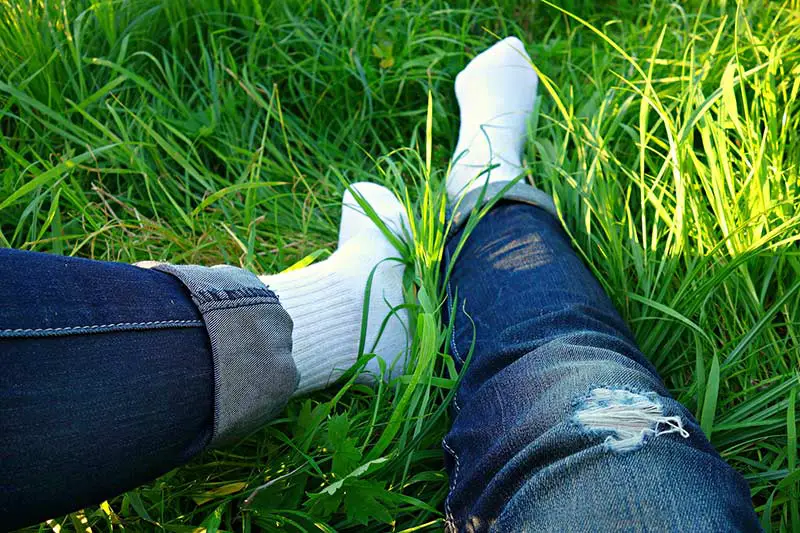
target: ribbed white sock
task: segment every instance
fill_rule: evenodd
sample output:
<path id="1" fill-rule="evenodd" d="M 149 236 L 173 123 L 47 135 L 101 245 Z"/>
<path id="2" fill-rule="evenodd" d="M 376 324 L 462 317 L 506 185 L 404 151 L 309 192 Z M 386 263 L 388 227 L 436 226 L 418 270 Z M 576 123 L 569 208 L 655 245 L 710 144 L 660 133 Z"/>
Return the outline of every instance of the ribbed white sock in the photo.
<path id="1" fill-rule="evenodd" d="M 326 386 L 337 379 L 357 361 L 367 281 L 373 269 L 378 265 L 372 280 L 364 352 L 371 353 L 382 323 L 393 307 L 403 304 L 402 285 L 403 265 L 397 261 L 384 259 L 399 257 L 399 253 L 372 220 L 368 217 L 348 189 L 344 196 L 338 249 L 326 260 L 295 271 L 260 277 L 276 294 L 293 321 L 292 354 L 300 375 L 300 383 L 295 395 L 303 394 Z M 410 343 L 407 312 L 404 308 L 390 317 L 374 351 L 392 370 L 391 377 L 402 373 Z M 383 222 L 397 235 L 402 235 L 402 228 L 407 226 L 405 209 L 388 189 L 372 183 L 357 183 L 352 187 L 375 211 Z M 367 372 L 379 374 L 379 362 L 373 358 L 367 365 Z"/>
<path id="2" fill-rule="evenodd" d="M 526 135 L 527 122 L 535 102 L 538 79 L 522 42 L 513 36 L 497 43 L 477 56 L 456 76 L 455 89 L 460 109 L 460 124 L 459 139 L 454 153 L 452 168 L 447 180 L 447 192 L 451 201 L 456 201 L 459 196 L 486 183 L 486 174 L 475 178 L 490 165 L 500 164 L 489 175 L 489 182 L 509 180 L 515 178 L 522 172 L 521 161 Z"/>

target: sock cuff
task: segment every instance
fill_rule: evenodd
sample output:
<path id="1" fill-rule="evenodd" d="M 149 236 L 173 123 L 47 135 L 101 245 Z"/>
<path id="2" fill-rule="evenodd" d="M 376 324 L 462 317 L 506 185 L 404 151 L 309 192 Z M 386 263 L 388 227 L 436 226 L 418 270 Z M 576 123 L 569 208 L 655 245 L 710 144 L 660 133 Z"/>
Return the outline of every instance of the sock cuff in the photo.
<path id="1" fill-rule="evenodd" d="M 293 321 L 293 331 L 303 333 L 293 336 L 292 357 L 299 374 L 299 384 L 293 395 L 298 395 L 317 389 L 323 388 L 337 379 L 356 362 L 361 328 L 355 326 L 361 323 L 364 295 L 363 290 L 354 292 L 354 286 L 358 286 L 346 271 L 347 262 L 338 251 L 327 260 L 295 272 L 260 277 L 261 281 L 274 291 L 278 299 Z"/>

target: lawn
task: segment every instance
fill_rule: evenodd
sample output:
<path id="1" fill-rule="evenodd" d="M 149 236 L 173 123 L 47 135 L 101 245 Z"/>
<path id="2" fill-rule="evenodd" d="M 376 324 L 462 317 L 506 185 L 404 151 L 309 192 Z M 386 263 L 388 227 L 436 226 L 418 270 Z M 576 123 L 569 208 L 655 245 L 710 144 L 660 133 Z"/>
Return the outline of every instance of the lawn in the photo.
<path id="1" fill-rule="evenodd" d="M 667 1 L 510 1 L 206 0 L 5 0 L 0 8 L 0 246 L 126 262 L 153 259 L 202 264 L 229 263 L 268 273 L 324 258 L 335 248 L 340 198 L 346 182 L 375 181 L 395 189 L 405 200 L 415 221 L 414 242 L 408 251 L 408 294 L 416 321 L 413 371 L 395 387 L 371 388 L 351 382 L 291 403 L 282 417 L 234 447 L 207 453 L 148 485 L 97 506 L 42 524 L 41 530 L 218 531 L 256 530 L 387 531 L 442 530 L 442 504 L 448 488 L 440 442 L 448 426 L 447 402 L 457 380 L 447 353 L 447 324 L 442 324 L 438 269 L 442 246 L 442 184 L 458 130 L 453 78 L 469 59 L 503 35 L 521 36 L 541 77 L 539 102 L 528 145 L 529 180 L 552 193 L 576 248 L 599 277 L 675 396 L 693 411 L 716 448 L 750 483 L 754 504 L 767 530 L 800 530 L 796 400 L 800 381 L 800 99 L 800 2 Z"/>

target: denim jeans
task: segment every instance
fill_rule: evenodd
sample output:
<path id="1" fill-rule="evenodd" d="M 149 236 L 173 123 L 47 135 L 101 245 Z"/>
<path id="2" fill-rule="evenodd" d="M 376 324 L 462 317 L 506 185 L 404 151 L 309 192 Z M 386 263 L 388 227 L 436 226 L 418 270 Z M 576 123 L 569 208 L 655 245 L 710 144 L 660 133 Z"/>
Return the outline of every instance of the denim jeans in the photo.
<path id="1" fill-rule="evenodd" d="M 504 202 L 496 207 L 478 224 L 455 263 L 448 294 L 459 299 L 452 353 L 460 366 L 469 351 L 475 322 L 476 345 L 453 405 L 454 424 L 443 443 L 452 487 L 444 508 L 450 531 L 758 530 L 746 483 L 715 452 L 690 414 L 670 396 L 598 284 L 572 250 L 556 219 L 544 210 L 524 203 Z M 145 482 L 189 460 L 207 446 L 247 430 L 282 405 L 297 382 L 286 356 L 286 319 L 276 299 L 241 271 L 155 265 L 155 269 L 0 249 L 0 278 L 6 288 L 0 312 L 0 516 L 7 527 L 22 526 L 95 503 Z M 458 235 L 448 243 L 448 255 L 454 254 Z"/>
<path id="2" fill-rule="evenodd" d="M 13 529 L 81 508 L 143 484 L 185 462 L 211 444 L 218 445 L 241 436 L 279 412 L 298 383 L 291 355 L 291 321 L 274 294 L 252 274 L 232 267 L 205 267 L 150 264 L 150 268 L 11 250 L 0 250 L 0 279 L 4 288 L 0 310 L 0 524 Z"/>
<path id="3" fill-rule="evenodd" d="M 472 355 L 451 408 L 455 422 L 443 442 L 451 490 L 444 507 L 449 531 L 760 531 L 746 481 L 717 455 L 689 411 L 671 397 L 655 370 L 638 349 L 629 330 L 592 274 L 575 254 L 557 219 L 544 210 L 524 203 L 500 202 L 477 224 L 456 260 L 447 292 L 457 299 L 451 351 L 460 366 L 472 347 Z M 452 258 L 461 234 L 455 234 L 447 244 L 447 255 Z"/>

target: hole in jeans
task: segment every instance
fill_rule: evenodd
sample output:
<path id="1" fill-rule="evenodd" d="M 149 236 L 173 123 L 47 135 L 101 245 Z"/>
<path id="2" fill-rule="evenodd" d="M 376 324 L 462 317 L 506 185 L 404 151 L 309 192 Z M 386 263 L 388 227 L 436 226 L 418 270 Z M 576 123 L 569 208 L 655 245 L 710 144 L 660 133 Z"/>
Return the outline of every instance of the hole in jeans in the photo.
<path id="1" fill-rule="evenodd" d="M 621 452 L 632 451 L 642 446 L 646 438 L 678 432 L 683 438 L 688 438 L 689 434 L 683 427 L 683 420 L 678 416 L 665 416 L 660 402 L 652 394 L 650 397 L 626 390 L 603 388 L 595 388 L 579 403 L 573 419 L 586 428 L 591 430 L 611 433 L 604 442 L 610 449 Z"/>

